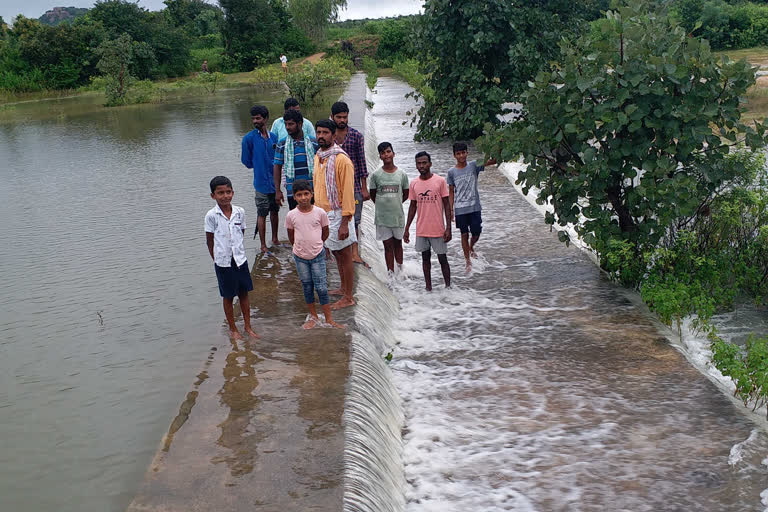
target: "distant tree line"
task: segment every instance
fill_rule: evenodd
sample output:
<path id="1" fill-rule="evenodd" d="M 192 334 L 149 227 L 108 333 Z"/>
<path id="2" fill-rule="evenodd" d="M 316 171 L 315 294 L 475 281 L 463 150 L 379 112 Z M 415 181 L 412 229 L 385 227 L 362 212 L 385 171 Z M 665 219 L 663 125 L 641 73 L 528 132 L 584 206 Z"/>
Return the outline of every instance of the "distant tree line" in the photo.
<path id="1" fill-rule="evenodd" d="M 130 53 L 129 74 L 138 79 L 156 79 L 180 76 L 199 69 L 203 60 L 207 60 L 210 71 L 248 71 L 259 65 L 276 61 L 282 52 L 292 58 L 313 52 L 317 40 L 324 35 L 324 29 L 346 2 L 338 0 L 219 0 L 220 7 L 201 0 L 165 0 L 165 9 L 156 12 L 150 11 L 129 0 L 99 0 L 93 8 L 84 13 L 73 13 L 72 19 L 64 19 L 64 14 L 53 17 L 59 20 L 54 24 L 48 16 L 45 23 L 19 15 L 10 27 L 0 19 L 0 90 L 20 92 L 48 89 L 66 89 L 86 85 L 91 78 L 100 74 L 98 62 L 105 49 L 113 49 L 120 37 L 122 42 L 116 47 L 127 48 Z"/>
<path id="2" fill-rule="evenodd" d="M 716 50 L 748 48 L 758 46 L 768 46 L 768 2 L 764 1 L 747 2 L 743 1 L 705 0 L 678 0 L 673 4 L 672 12 L 684 28 L 694 35 L 708 40 L 712 48 Z"/>

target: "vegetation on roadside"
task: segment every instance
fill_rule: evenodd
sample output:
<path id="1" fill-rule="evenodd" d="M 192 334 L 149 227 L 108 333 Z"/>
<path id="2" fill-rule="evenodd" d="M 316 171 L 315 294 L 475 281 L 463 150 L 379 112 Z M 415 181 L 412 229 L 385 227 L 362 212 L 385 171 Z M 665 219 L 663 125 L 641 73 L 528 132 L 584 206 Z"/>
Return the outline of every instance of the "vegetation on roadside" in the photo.
<path id="1" fill-rule="evenodd" d="M 273 86 L 277 84 L 284 84 L 288 89 L 291 95 L 303 104 L 311 105 L 317 102 L 322 92 L 331 87 L 337 86 L 349 80 L 351 75 L 349 60 L 336 56 L 320 60 L 317 64 L 306 62 L 299 67 L 286 74 L 278 66 L 267 66 L 255 69 L 251 76 L 251 83 L 255 85 Z"/>
<path id="2" fill-rule="evenodd" d="M 522 159 L 528 166 L 517 176 L 524 193 L 535 190 L 537 203 L 551 205 L 544 222 L 558 229 L 559 240 L 569 243 L 571 228 L 598 256 L 601 267 L 622 284 L 638 289 L 644 301 L 667 325 L 693 316 L 695 326 L 710 334 L 714 364 L 726 375 L 768 380 L 768 366 L 756 367 L 766 341 L 752 343 L 745 351 L 720 339 L 710 321 L 714 313 L 731 309 L 737 300 L 768 301 L 768 189 L 763 152 L 768 136 L 763 121 L 744 122 L 741 99 L 756 82 L 755 70 L 746 60 L 735 62 L 714 54 L 706 40 L 694 38 L 667 13 L 647 1 L 608 12 L 577 40 L 561 42 L 560 54 L 534 77 L 519 97 L 523 106 L 519 119 L 499 125 L 488 123 L 478 146 L 503 161 Z M 737 382 L 737 395 L 751 400 L 768 392 L 752 383 Z"/>
<path id="3" fill-rule="evenodd" d="M 362 68 L 366 75 L 366 82 L 369 89 L 373 91 L 375 89 L 378 79 L 378 65 L 376 61 L 372 58 L 366 56 L 362 60 Z"/>

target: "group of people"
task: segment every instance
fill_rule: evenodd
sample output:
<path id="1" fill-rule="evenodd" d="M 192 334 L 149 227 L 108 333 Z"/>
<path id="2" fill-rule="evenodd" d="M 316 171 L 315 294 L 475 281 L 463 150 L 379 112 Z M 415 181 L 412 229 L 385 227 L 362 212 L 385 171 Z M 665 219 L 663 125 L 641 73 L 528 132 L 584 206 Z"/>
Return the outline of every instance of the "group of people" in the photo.
<path id="1" fill-rule="evenodd" d="M 262 105 L 252 106 L 250 113 L 254 129 L 242 139 L 241 162 L 253 171 L 258 234 L 262 253 L 271 254 L 266 239 L 267 216 L 270 220 L 272 247 L 278 247 L 279 210 L 286 200 L 289 208 L 285 225 L 310 316 L 302 327 L 309 329 L 321 324 L 314 302 L 316 293 L 328 326 L 342 328 L 333 320 L 332 310 L 354 305 L 354 263 L 366 264 L 360 257 L 357 243 L 363 203 L 370 198 L 375 205 L 376 238 L 384 243 L 386 268 L 392 273 L 403 264 L 402 242 L 409 243 L 411 225 L 416 218 L 416 249 L 421 253 L 426 289 L 431 290 L 431 251 L 436 251 L 446 286 L 450 288 L 450 269 L 446 254 L 453 219 L 460 230 L 467 271 L 471 270 L 471 260 L 482 229 L 477 177 L 484 167 L 467 162 L 467 144 L 456 142 L 452 149 L 457 164 L 447 173 L 447 180 L 431 172 L 431 156 L 423 151 L 414 155 L 419 177 L 409 182 L 406 173 L 394 164 L 395 153 L 391 143 L 383 141 L 378 147 L 382 166 L 368 178 L 363 134 L 348 125 L 349 109 L 345 102 L 333 103 L 330 118 L 319 120 L 314 124 L 303 118 L 298 100 L 289 97 L 284 104 L 284 113 L 267 131 L 268 109 Z M 253 287 L 244 248 L 245 211 L 232 203 L 233 189 L 229 178 L 218 176 L 210 181 L 211 196 L 217 203 L 205 216 L 205 226 L 208 248 L 213 260 L 231 337 L 242 338 L 234 322 L 233 301 L 238 296 L 247 335 L 258 338 L 251 328 L 248 293 Z M 341 282 L 340 289 L 328 291 L 325 262 L 331 253 L 336 262 Z M 403 202 L 410 200 L 407 219 L 403 211 Z M 340 299 L 331 306 L 329 295 L 340 295 Z"/>

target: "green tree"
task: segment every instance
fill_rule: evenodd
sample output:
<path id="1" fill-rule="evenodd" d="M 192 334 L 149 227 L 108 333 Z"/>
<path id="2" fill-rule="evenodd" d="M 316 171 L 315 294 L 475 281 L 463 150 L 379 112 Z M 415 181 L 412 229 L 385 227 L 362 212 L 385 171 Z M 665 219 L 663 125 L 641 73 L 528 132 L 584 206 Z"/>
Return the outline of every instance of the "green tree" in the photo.
<path id="1" fill-rule="evenodd" d="M 320 41 L 325 37 L 327 30 L 328 24 L 336 20 L 338 17 L 339 10 L 347 6 L 347 0 L 289 0 L 289 10 L 297 26 L 314 41 Z"/>
<path id="2" fill-rule="evenodd" d="M 538 0 L 534 2 L 511 2 L 507 0 L 478 0 L 457 2 L 453 0 L 427 0 L 424 5 L 424 14 L 418 39 L 422 46 L 423 73 L 428 76 L 428 84 L 435 92 L 435 97 L 426 99 L 418 114 L 418 139 L 465 138 L 478 136 L 486 122 L 493 122 L 502 110 L 502 104 L 515 98 L 542 65 L 553 59 L 558 54 L 558 44 L 562 37 L 583 30 L 584 20 L 595 19 L 606 0 Z"/>
<path id="3" fill-rule="evenodd" d="M 766 142 L 764 125 L 746 126 L 741 120 L 740 98 L 755 81 L 755 71 L 745 60 L 735 62 L 713 55 L 707 42 L 692 38 L 664 13 L 652 12 L 646 2 L 610 13 L 598 23 L 599 38 L 594 33 L 580 38 L 575 44 L 563 43 L 559 61 L 548 70 L 539 72 L 522 97 L 524 107 L 521 119 L 491 130 L 481 141 L 482 148 L 508 162 L 522 156 L 528 167 L 518 175 L 525 194 L 533 187 L 540 189 L 536 202 L 552 204 L 553 212 L 546 215 L 547 224 L 565 226 L 571 222 L 580 236 L 601 255 L 604 267 L 614 250 L 629 251 L 624 260 L 642 261 L 642 254 L 653 249 L 672 227 L 683 224 L 702 211 L 702 206 L 745 169 L 743 165 L 720 165 L 733 146 L 743 141 L 749 148 L 758 149 Z M 566 231 L 560 231 L 560 240 L 569 241 Z"/>
<path id="4" fill-rule="evenodd" d="M 134 44 L 129 34 L 125 33 L 116 38 L 105 41 L 95 50 L 100 59 L 96 67 L 105 75 L 107 80 L 105 92 L 107 99 L 106 106 L 115 106 L 125 104 L 126 96 L 133 79 L 129 71 L 129 67 L 133 58 Z"/>

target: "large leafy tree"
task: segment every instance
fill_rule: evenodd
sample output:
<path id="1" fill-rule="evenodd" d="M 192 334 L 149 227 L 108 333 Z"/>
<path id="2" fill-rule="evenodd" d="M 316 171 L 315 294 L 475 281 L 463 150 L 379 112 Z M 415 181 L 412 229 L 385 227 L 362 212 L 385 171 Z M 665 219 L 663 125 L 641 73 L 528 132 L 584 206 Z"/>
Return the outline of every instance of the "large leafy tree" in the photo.
<path id="1" fill-rule="evenodd" d="M 597 18 L 600 9 L 606 7 L 607 0 L 531 0 L 516 2 L 505 0 L 470 0 L 458 2 L 451 0 L 427 0 L 424 5 L 424 14 L 419 38 L 422 48 L 424 71 L 428 76 L 428 84 L 435 93 L 426 98 L 418 116 L 418 139 L 438 139 L 443 137 L 466 138 L 479 136 L 485 123 L 495 120 L 505 102 L 514 100 L 538 69 L 557 55 L 559 42 L 562 37 L 583 30 L 585 20 Z"/>
<path id="2" fill-rule="evenodd" d="M 743 144 L 755 150 L 766 144 L 764 124 L 747 125 L 742 122 L 740 98 L 755 81 L 755 70 L 744 60 L 736 62 L 712 54 L 708 42 L 691 37 L 664 13 L 654 12 L 646 2 L 608 13 L 606 18 L 595 23 L 593 32 L 580 38 L 575 44 L 563 43 L 557 64 L 539 72 L 522 97 L 524 108 L 521 118 L 491 132 L 481 140 L 481 147 L 507 161 L 522 157 L 527 166 L 517 178 L 525 193 L 534 187 L 539 189 L 537 202 L 551 204 L 553 211 L 546 215 L 546 223 L 562 226 L 573 224 L 580 236 L 603 256 L 617 247 L 631 251 L 625 258 L 636 257 L 653 248 L 671 229 L 681 226 L 698 215 L 706 215 L 710 201 L 745 170 L 737 159 L 725 160 L 732 146 Z M 569 235 L 563 230 L 559 237 L 566 242 Z"/>
<path id="3" fill-rule="evenodd" d="M 347 0 L 290 0 L 288 5 L 294 21 L 299 28 L 313 40 L 318 41 L 324 37 L 329 23 L 336 20 L 338 16 L 339 10 L 347 6 Z"/>

